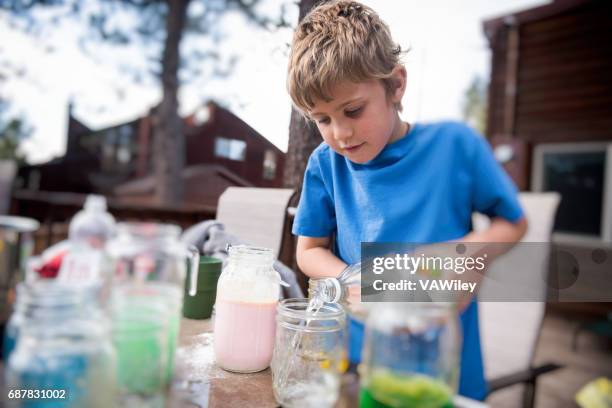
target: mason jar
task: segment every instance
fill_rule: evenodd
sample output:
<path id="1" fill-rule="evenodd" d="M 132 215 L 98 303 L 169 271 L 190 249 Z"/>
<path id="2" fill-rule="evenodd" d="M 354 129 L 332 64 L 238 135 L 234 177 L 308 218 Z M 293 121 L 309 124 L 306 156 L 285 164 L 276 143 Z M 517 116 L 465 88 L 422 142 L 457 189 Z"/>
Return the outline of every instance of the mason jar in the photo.
<path id="1" fill-rule="evenodd" d="M 107 274 L 112 277 L 110 305 L 113 339 L 118 354 L 118 374 L 120 393 L 125 404 L 140 405 L 163 405 L 166 398 L 166 391 L 174 370 L 174 356 L 178 338 L 186 277 L 186 267 L 192 268 L 187 294 L 195 295 L 199 258 L 199 252 L 193 247 L 188 247 L 180 241 L 180 227 L 173 225 L 151 223 L 126 222 L 117 224 L 117 234 L 106 246 L 105 251 Z"/>
<path id="2" fill-rule="evenodd" d="M 6 400 L 7 406 L 16 407 L 44 406 L 101 408 L 116 405 L 116 355 L 111 341 L 109 321 L 97 302 L 99 287 L 64 287 L 52 281 L 28 282 L 28 298 L 22 305 L 22 317 L 14 350 L 10 355 L 6 370 L 7 390 L 35 390 L 32 394 Z"/>
<path id="3" fill-rule="evenodd" d="M 225 370 L 242 373 L 256 372 L 266 369 L 271 362 L 276 326 L 276 309 L 280 294 L 280 277 L 273 267 L 274 258 L 271 249 L 240 245 L 228 247 L 229 256 L 217 283 L 217 294 L 215 306 L 214 333 L 214 349 L 216 364 Z"/>
<path id="4" fill-rule="evenodd" d="M 286 299 L 278 304 L 276 341 L 271 365 L 274 395 L 278 403 L 287 408 L 305 407 L 332 407 L 338 400 L 342 373 L 347 369 L 346 342 L 346 317 L 344 309 L 340 304 L 326 303 L 313 308 L 308 299 Z"/>
<path id="5" fill-rule="evenodd" d="M 421 406 L 435 408 L 449 408 L 453 406 L 452 399 L 457 391 L 461 340 L 457 309 L 453 303 L 414 303 L 389 303 L 377 304 L 370 312 L 366 322 L 364 347 L 362 363 L 359 368 L 361 381 L 360 408 L 408 407 Z"/>

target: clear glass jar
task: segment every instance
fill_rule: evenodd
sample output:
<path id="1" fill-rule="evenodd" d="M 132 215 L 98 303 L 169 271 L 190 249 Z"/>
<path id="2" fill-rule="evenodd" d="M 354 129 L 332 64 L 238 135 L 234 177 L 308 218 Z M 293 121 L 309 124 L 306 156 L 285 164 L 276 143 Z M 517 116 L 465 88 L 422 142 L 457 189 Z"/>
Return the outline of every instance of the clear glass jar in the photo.
<path id="1" fill-rule="evenodd" d="M 271 249 L 246 246 L 231 246 L 228 251 L 229 256 L 217 283 L 214 326 L 214 351 L 217 365 L 228 371 L 245 373 L 261 371 L 269 366 L 272 356 L 276 326 L 276 309 L 280 293 L 280 277 L 273 267 L 274 258 Z"/>
<path id="2" fill-rule="evenodd" d="M 360 369 L 361 383 L 360 408 L 408 407 L 412 406 L 438 408 L 453 407 L 452 399 L 457 390 L 461 341 L 457 312 L 453 303 L 419 303 L 378 303 L 370 312 L 366 323 L 363 359 Z"/>
<path id="3" fill-rule="evenodd" d="M 343 308 L 338 304 L 327 303 L 314 310 L 309 306 L 309 299 L 285 299 L 278 306 L 276 342 L 271 367 L 272 371 L 273 391 L 277 402 L 284 407 L 292 408 L 297 407 L 333 407 L 339 396 L 341 374 L 347 369 L 346 346 L 346 315 Z"/>
<path id="4" fill-rule="evenodd" d="M 16 296 L 12 312 L 4 330 L 2 357 L 3 361 L 7 362 L 15 347 L 21 327 L 25 319 L 25 315 L 26 306 L 29 301 L 29 292 L 25 283 L 19 283 L 16 288 Z"/>
<path id="5" fill-rule="evenodd" d="M 117 236 L 106 245 L 107 266 L 112 277 L 110 308 L 113 325 L 113 339 L 118 355 L 118 375 L 122 402 L 129 405 L 148 406 L 164 405 L 166 391 L 174 370 L 174 355 L 178 338 L 187 264 L 191 268 L 189 294 L 195 294 L 196 289 L 199 252 L 193 247 L 187 248 L 179 239 L 181 229 L 177 226 L 149 223 L 118 223 Z"/>
<path id="6" fill-rule="evenodd" d="M 28 284 L 29 297 L 23 302 L 22 321 L 14 350 L 10 355 L 6 370 L 7 390 L 36 390 L 47 392 L 65 392 L 65 399 L 58 395 L 48 401 L 60 402 L 62 407 L 107 407 L 116 405 L 116 355 L 111 341 L 108 318 L 97 302 L 98 287 L 94 287 L 74 289 L 58 285 L 54 282 L 41 281 Z M 46 400 L 37 398 L 34 394 L 31 399 L 7 400 L 7 406 L 32 406 Z"/>

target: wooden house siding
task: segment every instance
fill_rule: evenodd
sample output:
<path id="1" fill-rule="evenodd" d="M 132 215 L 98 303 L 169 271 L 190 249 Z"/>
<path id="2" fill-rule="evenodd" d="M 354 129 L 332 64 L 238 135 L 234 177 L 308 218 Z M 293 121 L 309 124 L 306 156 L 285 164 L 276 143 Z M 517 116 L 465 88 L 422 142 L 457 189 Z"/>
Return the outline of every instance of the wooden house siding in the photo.
<path id="1" fill-rule="evenodd" d="M 521 163 L 520 179 L 514 179 L 522 189 L 529 188 L 529 165 L 532 146 L 541 143 L 579 142 L 612 140 L 612 2 L 603 0 L 581 1 L 569 1 L 565 0 L 515 15 L 485 22 L 485 30 L 489 36 L 492 56 L 487 133 L 493 144 L 514 139 L 528 147 Z M 513 29 L 518 30 L 517 63 L 516 78 L 509 74 L 511 49 L 510 36 Z M 508 97 L 514 87 L 516 91 L 515 98 Z M 509 111 L 513 112 L 509 125 L 507 115 Z"/>
<path id="2" fill-rule="evenodd" d="M 210 118 L 203 126 L 190 128 L 187 134 L 186 147 L 186 162 L 188 166 L 203 163 L 222 165 L 229 170 L 259 187 L 282 187 L 282 176 L 284 165 L 284 153 L 244 122 L 226 110 L 209 102 Z M 215 155 L 215 142 L 218 137 L 244 141 L 246 145 L 246 154 L 244 160 L 233 160 Z M 268 149 L 276 155 L 276 172 L 274 179 L 267 179 L 263 177 L 264 154 Z"/>

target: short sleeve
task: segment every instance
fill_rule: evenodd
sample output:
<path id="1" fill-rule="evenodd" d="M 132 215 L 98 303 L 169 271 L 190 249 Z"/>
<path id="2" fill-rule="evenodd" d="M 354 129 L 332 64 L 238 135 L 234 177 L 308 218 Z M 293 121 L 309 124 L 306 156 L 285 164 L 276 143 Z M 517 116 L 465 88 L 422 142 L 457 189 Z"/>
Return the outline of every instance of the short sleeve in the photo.
<path id="1" fill-rule="evenodd" d="M 308 162 L 304 177 L 302 191 L 292 230 L 294 235 L 298 235 L 312 237 L 330 237 L 336 228 L 336 220 L 333 202 L 329 192 L 325 185 L 320 161 L 317 156 L 320 150 L 315 150 Z"/>
<path id="2" fill-rule="evenodd" d="M 511 222 L 518 222 L 523 216 L 523 211 L 518 200 L 517 189 L 513 182 L 494 157 L 493 153 L 486 139 L 478 135 L 474 134 L 475 144 L 475 151 L 472 162 L 474 185 L 473 194 L 474 210 L 490 217 L 501 217 Z"/>

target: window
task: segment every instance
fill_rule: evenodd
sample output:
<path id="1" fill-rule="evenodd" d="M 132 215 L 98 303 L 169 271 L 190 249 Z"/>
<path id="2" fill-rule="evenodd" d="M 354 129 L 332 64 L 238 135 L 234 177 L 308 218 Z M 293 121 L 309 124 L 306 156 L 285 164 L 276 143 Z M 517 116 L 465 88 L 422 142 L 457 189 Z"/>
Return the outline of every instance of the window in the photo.
<path id="1" fill-rule="evenodd" d="M 532 187 L 536 191 L 555 191 L 561 194 L 561 201 L 556 215 L 553 238 L 561 240 L 600 242 L 612 242 L 612 212 L 609 208 L 612 204 L 612 144 L 604 143 L 566 143 L 562 144 L 544 144 L 536 147 L 534 154 L 533 177 Z"/>
<path id="2" fill-rule="evenodd" d="M 102 139 L 102 165 L 104 169 L 112 169 L 115 164 L 116 160 L 116 155 L 117 133 L 115 128 L 106 130 L 99 134 Z"/>
<path id="3" fill-rule="evenodd" d="M 121 164 L 126 164 L 130 162 L 131 158 L 131 148 L 132 142 L 133 128 L 129 125 L 124 125 L 119 128 L 118 136 L 118 144 L 116 153 L 117 155 L 117 162 Z"/>
<path id="4" fill-rule="evenodd" d="M 275 179 L 276 175 L 276 157 L 275 153 L 271 150 L 266 150 L 264 155 L 263 170 L 263 178 L 269 180 Z"/>
<path id="5" fill-rule="evenodd" d="M 241 140 L 235 139 L 230 139 L 222 137 L 217 137 L 215 141 L 215 151 L 214 149 L 215 156 L 225 158 L 232 160 L 241 161 L 245 160 L 246 152 L 246 142 Z"/>

